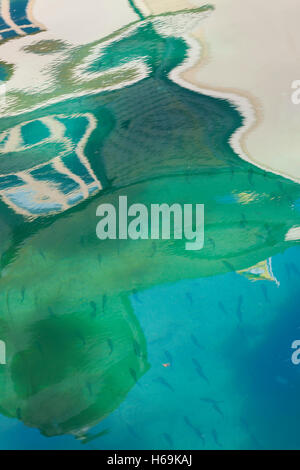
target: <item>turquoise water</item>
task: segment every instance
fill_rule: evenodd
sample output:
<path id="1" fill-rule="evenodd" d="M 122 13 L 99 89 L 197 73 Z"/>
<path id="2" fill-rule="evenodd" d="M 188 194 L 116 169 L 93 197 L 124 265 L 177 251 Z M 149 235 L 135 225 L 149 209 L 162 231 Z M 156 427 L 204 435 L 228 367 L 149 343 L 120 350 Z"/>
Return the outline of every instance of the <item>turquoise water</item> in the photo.
<path id="1" fill-rule="evenodd" d="M 291 363 L 291 343 L 298 338 L 297 297 L 299 282 L 299 246 L 286 235 L 300 223 L 299 184 L 261 169 L 239 158 L 229 144 L 230 135 L 244 123 L 241 114 L 226 100 L 206 96 L 179 85 L 170 74 L 188 57 L 189 45 L 170 25 L 189 24 L 213 8 L 211 7 L 148 18 L 139 14 L 136 21 L 110 37 L 75 47 L 63 41 L 39 38 L 39 32 L 33 30 L 32 43 L 22 47 L 25 55 L 63 54 L 48 67 L 50 85 L 36 93 L 7 87 L 6 101 L 11 104 L 0 117 L 0 222 L 1 228 L 0 337 L 7 345 L 7 363 L 0 366 L 0 449 L 252 449 L 300 448 L 297 430 L 299 408 L 297 394 L 300 369 Z M 98 240 L 96 236 L 96 208 L 101 203 L 115 203 L 120 195 L 127 195 L 129 203 L 200 203 L 205 205 L 205 246 L 199 252 L 185 251 L 182 240 Z M 10 2 L 17 19 L 22 17 L 26 2 Z M 8 85 L 14 66 L 2 63 Z"/>

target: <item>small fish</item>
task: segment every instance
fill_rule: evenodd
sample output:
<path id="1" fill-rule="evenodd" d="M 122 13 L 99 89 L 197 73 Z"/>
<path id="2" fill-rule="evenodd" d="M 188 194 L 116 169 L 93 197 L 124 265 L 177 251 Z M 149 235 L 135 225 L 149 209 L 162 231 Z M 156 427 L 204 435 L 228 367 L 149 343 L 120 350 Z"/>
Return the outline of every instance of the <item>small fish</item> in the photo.
<path id="1" fill-rule="evenodd" d="M 21 300 L 22 304 L 25 298 L 25 295 L 26 291 L 25 287 L 23 285 L 21 292 Z"/>
<path id="2" fill-rule="evenodd" d="M 189 293 L 187 293 L 185 294 L 187 299 L 189 300 L 191 306 L 192 304 L 193 306 L 193 299 L 191 294 Z"/>
<path id="3" fill-rule="evenodd" d="M 224 415 L 222 411 L 218 405 L 217 403 L 214 403 L 212 406 L 215 411 L 222 416 L 223 419 L 224 417 Z"/>
<path id="4" fill-rule="evenodd" d="M 171 450 L 174 446 L 173 441 L 170 435 L 166 433 L 163 433 L 163 435 L 168 444 L 169 444 Z"/>
<path id="5" fill-rule="evenodd" d="M 204 397 L 200 398 L 201 401 L 214 405 L 214 404 L 223 403 L 221 402 L 216 400 L 209 397 Z"/>
<path id="6" fill-rule="evenodd" d="M 36 344 L 37 348 L 42 355 L 43 353 L 43 352 L 41 344 L 39 341 L 36 341 Z"/>
<path id="7" fill-rule="evenodd" d="M 286 263 L 285 266 L 287 274 L 288 280 L 291 280 L 291 271 L 289 263 Z"/>
<path id="8" fill-rule="evenodd" d="M 198 341 L 198 339 L 194 336 L 196 335 L 192 334 L 190 336 L 192 341 L 197 348 L 202 349 L 203 349 L 203 348 Z"/>
<path id="9" fill-rule="evenodd" d="M 130 374 L 132 377 L 135 383 L 137 383 L 138 379 L 137 378 L 136 371 L 134 369 L 130 368 L 129 370 Z"/>
<path id="10" fill-rule="evenodd" d="M 220 301 L 219 300 L 218 305 L 220 310 L 226 315 L 228 314 L 228 313 L 225 308 L 222 302 Z"/>
<path id="11" fill-rule="evenodd" d="M 300 274 L 299 270 L 296 265 L 292 262 L 290 263 L 290 267 L 292 271 L 293 272 L 298 276 L 300 276 Z"/>
<path id="12" fill-rule="evenodd" d="M 173 361 L 172 355 L 166 350 L 165 349 L 164 353 L 169 363 L 172 363 Z"/>
<path id="13" fill-rule="evenodd" d="M 208 239 L 208 240 L 211 244 L 213 249 L 215 250 L 216 246 L 215 241 L 211 238 Z"/>
<path id="14" fill-rule="evenodd" d="M 111 339 L 107 339 L 107 343 L 109 347 L 110 351 L 110 355 L 112 354 L 114 349 L 112 340 Z"/>
<path id="15" fill-rule="evenodd" d="M 251 167 L 248 171 L 248 180 L 251 186 L 252 186 L 253 180 L 253 170 Z"/>
<path id="16" fill-rule="evenodd" d="M 192 360 L 195 366 L 195 368 L 199 376 L 209 384 L 209 380 L 208 379 L 204 373 L 201 366 L 197 360 L 198 359 L 192 358 Z"/>
<path id="17" fill-rule="evenodd" d="M 226 268 L 230 271 L 235 271 L 235 269 L 233 265 L 229 262 L 226 260 L 222 260 L 222 262 Z"/>
<path id="18" fill-rule="evenodd" d="M 90 395 L 92 396 L 93 394 L 92 386 L 91 386 L 90 382 L 86 382 L 86 386 L 88 390 Z"/>
<path id="19" fill-rule="evenodd" d="M 242 214 L 242 217 L 240 222 L 240 226 L 243 228 L 245 228 L 247 224 L 246 218 L 244 214 Z"/>
<path id="20" fill-rule="evenodd" d="M 20 420 L 22 419 L 22 415 L 21 410 L 20 408 L 17 408 L 16 413 L 17 418 Z"/>
<path id="21" fill-rule="evenodd" d="M 157 249 L 157 245 L 155 241 L 153 241 L 151 245 L 151 249 L 150 256 L 153 257 L 156 253 Z"/>
<path id="22" fill-rule="evenodd" d="M 169 367 L 170 367 L 171 364 L 169 363 L 162 363 L 163 367 L 166 367 L 164 368 Z"/>
<path id="23" fill-rule="evenodd" d="M 92 309 L 92 313 L 91 314 L 93 317 L 96 316 L 97 312 L 97 306 L 95 302 L 94 301 L 90 301 L 90 305 Z"/>
<path id="24" fill-rule="evenodd" d="M 48 312 L 51 317 L 54 317 L 55 315 L 53 309 L 50 307 L 48 307 Z"/>
<path id="25" fill-rule="evenodd" d="M 213 429 L 212 432 L 212 436 L 216 445 L 219 447 L 223 447 L 222 446 L 219 441 L 217 433 L 215 429 Z"/>
<path id="26" fill-rule="evenodd" d="M 134 297 L 134 298 L 137 302 L 142 303 L 140 299 L 139 300 L 138 292 L 136 288 L 134 288 L 133 290 L 132 288 L 132 293 Z"/>
<path id="27" fill-rule="evenodd" d="M 159 377 L 155 380 L 159 383 L 165 387 L 169 389 L 169 390 L 174 392 L 174 388 L 162 377 Z"/>
<path id="28" fill-rule="evenodd" d="M 101 265 L 102 261 L 102 257 L 99 253 L 97 257 L 99 265 Z"/>
<path id="29" fill-rule="evenodd" d="M 105 293 L 102 298 L 102 308 L 103 312 L 105 311 L 105 307 L 107 302 L 107 296 Z"/>
<path id="30" fill-rule="evenodd" d="M 134 338 L 132 342 L 133 343 L 133 347 L 135 355 L 138 357 L 142 356 L 141 355 L 141 349 L 139 344 Z"/>
<path id="31" fill-rule="evenodd" d="M 45 260 L 46 260 L 46 258 L 44 253 L 40 248 L 38 251 L 41 257 Z"/>
<path id="32" fill-rule="evenodd" d="M 243 298 L 241 294 L 238 299 L 237 314 L 237 315 L 239 322 L 242 322 L 242 308 Z"/>
<path id="33" fill-rule="evenodd" d="M 205 446 L 205 440 L 203 435 L 199 429 L 192 424 L 188 418 L 189 417 L 184 416 L 184 420 L 188 427 L 190 427 L 199 438 L 201 439 L 203 446 Z"/>
<path id="34" fill-rule="evenodd" d="M 264 284 L 261 285 L 264 297 L 266 302 L 270 303 L 270 300 L 268 294 L 267 286 Z"/>
<path id="35" fill-rule="evenodd" d="M 81 331 L 76 331 L 75 334 L 76 332 L 76 337 L 82 342 L 85 347 L 86 343 L 86 342 L 83 336 L 80 332 Z"/>

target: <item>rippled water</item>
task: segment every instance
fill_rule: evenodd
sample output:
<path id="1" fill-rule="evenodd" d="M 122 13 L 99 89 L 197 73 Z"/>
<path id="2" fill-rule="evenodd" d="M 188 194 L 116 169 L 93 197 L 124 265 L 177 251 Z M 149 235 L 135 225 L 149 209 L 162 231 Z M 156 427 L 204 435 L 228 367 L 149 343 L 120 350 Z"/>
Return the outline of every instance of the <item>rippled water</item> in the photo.
<path id="1" fill-rule="evenodd" d="M 297 339 L 297 299 L 300 272 L 298 243 L 287 233 L 300 224 L 300 184 L 259 168 L 240 158 L 230 140 L 246 119 L 228 100 L 199 93 L 180 79 L 179 72 L 196 53 L 185 34 L 212 11 L 212 6 L 146 17 L 133 2 L 129 2 L 137 19 L 108 36 L 76 46 L 63 39 L 51 39 L 44 27 L 31 14 L 31 1 L 11 0 L 2 15 L 0 33 L 3 43 L 12 49 L 12 64 L 6 59 L 1 61 L 1 79 L 7 84 L 0 117 L 0 227 L 1 246 L 0 337 L 7 346 L 7 363 L 0 366 L 0 448 L 100 448 L 105 449 L 184 448 L 299 448 L 298 419 L 300 412 L 297 396 L 300 378 L 298 369 L 290 362 L 292 340 Z M 120 195 L 126 195 L 131 203 L 201 203 L 205 205 L 205 243 L 203 251 L 185 251 L 183 240 L 98 240 L 96 236 L 96 208 L 102 202 L 116 203 Z M 35 75 L 35 64 L 44 62 L 43 75 Z M 32 69 L 32 84 L 26 74 Z"/>

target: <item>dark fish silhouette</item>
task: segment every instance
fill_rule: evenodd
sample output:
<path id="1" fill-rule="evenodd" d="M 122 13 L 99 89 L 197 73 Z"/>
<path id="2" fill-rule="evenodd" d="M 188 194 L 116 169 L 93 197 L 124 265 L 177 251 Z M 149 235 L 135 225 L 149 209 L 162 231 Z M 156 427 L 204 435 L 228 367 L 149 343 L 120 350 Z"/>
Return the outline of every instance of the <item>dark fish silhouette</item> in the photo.
<path id="1" fill-rule="evenodd" d="M 101 265 L 102 261 L 102 257 L 99 253 L 98 256 L 99 257 L 97 257 L 99 265 Z"/>
<path id="2" fill-rule="evenodd" d="M 263 293 L 265 300 L 265 301 L 269 303 L 270 301 L 268 294 L 267 286 L 264 284 L 261 285 Z"/>
<path id="3" fill-rule="evenodd" d="M 184 416 L 184 420 L 188 427 L 190 427 L 199 438 L 201 439 L 203 446 L 205 446 L 205 440 L 203 434 L 201 432 L 196 426 L 192 424 L 187 416 Z"/>
<path id="4" fill-rule="evenodd" d="M 244 214 L 242 214 L 242 217 L 240 222 L 240 226 L 243 228 L 245 228 L 247 224 L 246 218 Z"/>
<path id="5" fill-rule="evenodd" d="M 192 358 L 192 360 L 195 366 L 195 368 L 199 376 L 209 384 L 209 380 L 208 379 L 204 373 L 201 366 L 197 360 L 198 359 Z"/>
<path id="6" fill-rule="evenodd" d="M 21 292 L 21 300 L 22 304 L 25 298 L 25 295 L 26 291 L 25 287 L 23 285 Z"/>
<path id="7" fill-rule="evenodd" d="M 215 411 L 222 416 L 223 419 L 224 417 L 224 415 L 222 411 L 216 402 L 212 405 L 212 406 Z"/>
<path id="8" fill-rule="evenodd" d="M 92 397 L 93 393 L 92 387 L 90 382 L 86 382 L 86 386 L 88 390 L 90 395 L 91 395 Z"/>
<path id="9" fill-rule="evenodd" d="M 296 263 L 291 262 L 290 265 L 291 271 L 295 273 L 298 276 L 300 276 L 300 274 L 299 270 L 295 264 Z"/>
<path id="10" fill-rule="evenodd" d="M 157 249 L 157 245 L 156 242 L 153 241 L 151 247 L 151 251 L 150 256 L 153 257 L 156 253 Z"/>
<path id="11" fill-rule="evenodd" d="M 51 317 L 54 317 L 55 315 L 53 309 L 50 307 L 48 307 L 48 312 Z"/>
<path id="12" fill-rule="evenodd" d="M 225 308 L 222 302 L 220 301 L 219 300 L 218 305 L 220 310 L 226 315 L 228 314 L 228 313 Z"/>
<path id="13" fill-rule="evenodd" d="M 214 405 L 219 403 L 223 403 L 220 401 L 218 401 L 209 397 L 204 397 L 200 398 L 201 401 Z"/>
<path id="14" fill-rule="evenodd" d="M 16 413 L 17 418 L 20 420 L 22 419 L 22 415 L 21 410 L 20 408 L 17 408 Z"/>
<path id="15" fill-rule="evenodd" d="M 208 240 L 211 244 L 213 249 L 215 250 L 216 244 L 215 246 L 215 241 L 211 238 L 208 239 Z"/>
<path id="16" fill-rule="evenodd" d="M 184 294 L 186 295 L 186 297 L 189 301 L 192 306 L 193 304 L 193 299 L 191 294 L 189 293 Z"/>
<path id="17" fill-rule="evenodd" d="M 198 339 L 194 336 L 196 335 L 192 334 L 190 336 L 192 341 L 197 348 L 202 349 L 203 349 L 203 348 L 198 341 Z"/>
<path id="18" fill-rule="evenodd" d="M 240 421 L 241 425 L 245 430 L 249 436 L 253 443 L 256 449 L 262 449 L 262 447 L 261 445 L 254 434 L 253 434 L 247 421 L 242 417 L 241 416 Z"/>
<path id="19" fill-rule="evenodd" d="M 285 266 L 287 274 L 288 280 L 291 280 L 291 269 L 289 263 L 286 263 Z"/>
<path id="20" fill-rule="evenodd" d="M 139 357 L 141 356 L 141 349 L 139 344 L 134 338 L 132 342 L 133 343 L 133 347 L 135 355 Z"/>
<path id="21" fill-rule="evenodd" d="M 251 167 L 248 171 L 248 180 L 251 186 L 252 186 L 253 182 L 253 175 L 254 173 L 252 168 Z"/>
<path id="22" fill-rule="evenodd" d="M 46 260 L 46 258 L 44 253 L 41 249 L 39 250 L 38 251 L 41 257 L 45 260 Z"/>
<path id="23" fill-rule="evenodd" d="M 107 297 L 105 293 L 102 298 L 102 308 L 103 312 L 104 312 L 107 301 Z"/>
<path id="24" fill-rule="evenodd" d="M 94 301 L 90 301 L 90 305 L 92 309 L 92 313 L 91 314 L 93 317 L 96 316 L 97 312 L 97 306 L 95 302 Z"/>
<path id="25" fill-rule="evenodd" d="M 169 444 L 171 450 L 174 446 L 173 441 L 170 435 L 166 433 L 163 433 L 163 435 L 168 444 Z"/>
<path id="26" fill-rule="evenodd" d="M 172 363 L 173 361 L 172 355 L 167 351 L 165 349 L 164 353 L 169 363 Z"/>
<path id="27" fill-rule="evenodd" d="M 80 331 L 77 330 L 75 333 L 77 338 L 81 340 L 80 341 L 84 344 L 82 345 L 86 345 L 86 342 L 83 336 Z"/>
<path id="28" fill-rule="evenodd" d="M 155 380 L 159 383 L 165 387 L 169 389 L 169 390 L 174 392 L 174 388 L 162 377 L 159 377 Z"/>
<path id="29" fill-rule="evenodd" d="M 109 347 L 110 351 L 110 355 L 112 354 L 114 349 L 112 340 L 111 339 L 107 339 L 107 343 Z"/>
<path id="30" fill-rule="evenodd" d="M 132 377 L 135 383 L 139 382 L 138 381 L 136 373 L 136 371 L 132 368 L 129 369 L 130 374 Z"/>
<path id="31" fill-rule="evenodd" d="M 229 262 L 225 260 L 222 260 L 222 262 L 227 269 L 229 269 L 229 271 L 231 271 L 235 272 L 235 269 L 233 265 Z"/>
<path id="32" fill-rule="evenodd" d="M 237 314 L 237 315 L 239 322 L 242 322 L 242 308 L 243 298 L 241 294 L 238 299 Z"/>
<path id="33" fill-rule="evenodd" d="M 212 432 L 212 436 L 216 445 L 219 447 L 223 447 L 222 446 L 219 441 L 217 433 L 215 429 L 213 429 Z"/>

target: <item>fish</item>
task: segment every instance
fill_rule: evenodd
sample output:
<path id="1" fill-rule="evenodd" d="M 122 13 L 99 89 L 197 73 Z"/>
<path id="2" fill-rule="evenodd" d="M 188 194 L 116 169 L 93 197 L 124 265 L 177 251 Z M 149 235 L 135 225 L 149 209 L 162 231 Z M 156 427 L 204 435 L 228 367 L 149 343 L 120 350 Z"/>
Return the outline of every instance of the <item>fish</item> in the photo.
<path id="1" fill-rule="evenodd" d="M 44 253 L 40 248 L 38 251 L 41 257 L 45 260 L 46 260 L 46 258 Z"/>
<path id="2" fill-rule="evenodd" d="M 93 396 L 93 392 L 92 387 L 90 382 L 86 382 L 86 386 L 88 390 L 90 395 Z"/>
<path id="3" fill-rule="evenodd" d="M 103 312 L 105 311 L 105 307 L 107 302 L 107 297 L 105 293 L 102 298 L 102 308 Z"/>
<path id="4" fill-rule="evenodd" d="M 80 339 L 84 346 L 86 345 L 86 342 L 83 336 L 80 332 L 81 331 L 76 331 L 75 333 L 77 338 Z"/>
<path id="5" fill-rule="evenodd" d="M 49 306 L 48 308 L 48 312 L 51 317 L 54 317 L 55 315 L 53 310 L 52 307 Z"/>
<path id="6" fill-rule="evenodd" d="M 169 389 L 169 390 L 174 392 L 174 388 L 162 377 L 159 377 L 155 380 L 159 383 L 165 387 Z"/>
<path id="7" fill-rule="evenodd" d="M 25 287 L 23 285 L 21 292 L 21 300 L 22 304 L 25 298 L 25 295 L 26 291 Z"/>
<path id="8" fill-rule="evenodd" d="M 237 315 L 239 322 L 242 322 L 242 308 L 243 298 L 241 294 L 238 299 L 237 314 Z"/>
<path id="9" fill-rule="evenodd" d="M 102 262 L 102 257 L 99 253 L 97 257 L 97 259 L 100 266 Z"/>
<path id="10" fill-rule="evenodd" d="M 187 416 L 184 416 L 184 420 L 188 427 L 190 427 L 199 438 L 201 439 L 203 446 L 205 446 L 205 441 L 204 436 L 199 429 L 192 424 Z"/>
<path id="11" fill-rule="evenodd" d="M 129 368 L 129 370 L 130 374 L 133 379 L 136 384 L 138 381 L 137 377 L 136 372 L 133 368 Z"/>
<path id="12" fill-rule="evenodd" d="M 246 218 L 244 214 L 242 214 L 242 217 L 240 222 L 240 226 L 243 228 L 245 228 L 247 223 Z"/>
<path id="13" fill-rule="evenodd" d="M 171 437 L 168 433 L 163 433 L 163 435 L 165 439 L 169 445 L 171 449 L 174 447 L 173 441 Z"/>
<path id="14" fill-rule="evenodd" d="M 223 447 L 222 446 L 219 441 L 217 433 L 215 429 L 213 429 L 212 432 L 212 436 L 216 445 L 219 447 Z"/>
<path id="15" fill-rule="evenodd" d="M 261 285 L 264 297 L 266 301 L 266 302 L 270 303 L 270 300 L 268 294 L 267 286 L 264 284 Z"/>
<path id="16" fill-rule="evenodd" d="M 208 240 L 211 244 L 213 249 L 215 250 L 216 246 L 215 242 L 212 238 L 208 238 Z"/>
<path id="17" fill-rule="evenodd" d="M 220 310 L 226 315 L 228 314 L 228 313 L 225 308 L 222 302 L 220 301 L 219 300 L 218 305 Z"/>
<path id="18" fill-rule="evenodd" d="M 107 338 L 107 343 L 109 347 L 110 351 L 110 356 L 113 352 L 114 348 L 112 340 L 109 338 L 108 340 Z"/>
<path id="19" fill-rule="evenodd" d="M 201 397 L 200 399 L 201 401 L 209 403 L 213 405 L 215 404 L 222 403 L 221 401 L 218 401 L 209 397 Z"/>
<path id="20" fill-rule="evenodd" d="M 292 262 L 290 263 L 291 271 L 293 272 L 298 276 L 300 276 L 300 273 L 296 265 L 294 265 L 296 264 Z"/>
<path id="21" fill-rule="evenodd" d="M 169 363 L 172 363 L 173 361 L 172 355 L 167 351 L 165 349 L 164 353 Z"/>
<path id="22" fill-rule="evenodd" d="M 17 408 L 16 413 L 17 418 L 20 420 L 22 419 L 22 413 L 20 408 Z"/>
<path id="23" fill-rule="evenodd" d="M 212 404 L 212 406 L 215 411 L 222 416 L 223 419 L 224 417 L 224 415 L 222 411 L 216 402 Z"/>
<path id="24" fill-rule="evenodd" d="M 235 268 L 234 267 L 231 263 L 226 260 L 222 260 L 222 262 L 226 268 L 230 271 L 231 271 L 235 272 Z"/>
<path id="25" fill-rule="evenodd" d="M 94 301 L 90 301 L 90 306 L 92 307 L 92 311 L 91 314 L 93 317 L 96 316 L 97 312 L 97 306 L 95 302 Z"/>
<path id="26" fill-rule="evenodd" d="M 139 357 L 141 356 L 141 349 L 139 344 L 134 338 L 132 342 L 133 343 L 133 347 L 135 355 Z"/>
<path id="27" fill-rule="evenodd" d="M 254 173 L 252 168 L 251 167 L 248 171 L 248 180 L 251 186 L 252 186 L 253 182 L 253 175 Z"/>
<path id="28" fill-rule="evenodd" d="M 189 301 L 192 306 L 193 304 L 193 299 L 191 294 L 189 293 L 184 294 L 186 295 L 186 297 Z"/>
<path id="29" fill-rule="evenodd" d="M 197 360 L 198 359 L 192 358 L 192 360 L 195 366 L 197 372 L 199 376 L 209 384 L 209 380 L 208 379 L 204 373 L 201 366 Z"/>
<path id="30" fill-rule="evenodd" d="M 192 341 L 197 348 L 202 349 L 203 349 L 203 348 L 198 341 L 198 339 L 194 336 L 196 335 L 192 334 L 190 336 Z"/>

